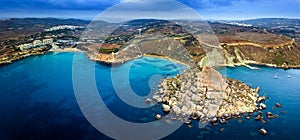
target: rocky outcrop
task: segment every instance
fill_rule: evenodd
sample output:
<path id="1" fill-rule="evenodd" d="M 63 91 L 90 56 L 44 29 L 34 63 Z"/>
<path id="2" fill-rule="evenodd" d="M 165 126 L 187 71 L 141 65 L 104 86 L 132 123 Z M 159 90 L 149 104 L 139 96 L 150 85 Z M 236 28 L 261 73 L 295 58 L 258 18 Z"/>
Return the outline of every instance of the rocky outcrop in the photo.
<path id="1" fill-rule="evenodd" d="M 158 91 L 153 95 L 153 99 L 159 102 L 163 102 L 163 110 L 166 111 L 170 110 L 170 113 L 175 116 L 179 120 L 185 121 L 191 119 L 197 119 L 203 121 L 216 123 L 218 120 L 223 123 L 226 123 L 226 119 L 228 119 L 233 116 L 239 116 L 243 113 L 250 113 L 254 112 L 257 108 L 258 93 L 257 93 L 259 89 L 253 89 L 245 84 L 238 81 L 225 78 L 215 70 L 209 67 L 203 67 L 203 70 L 201 72 L 197 72 L 190 70 L 185 71 L 184 73 L 173 78 L 168 79 L 164 79 L 158 87 Z"/>
<path id="2" fill-rule="evenodd" d="M 27 57 L 31 56 L 44 54 L 49 51 L 50 47 L 45 47 L 43 48 L 37 48 L 25 51 L 21 51 L 17 50 L 14 51 L 9 53 L 10 54 L 4 54 L 0 55 L 0 65 L 3 64 L 9 64 L 13 62 L 14 61 L 20 60 Z"/>
<path id="3" fill-rule="evenodd" d="M 141 52 L 138 46 L 134 44 L 130 44 L 132 45 L 128 45 L 126 48 L 119 51 L 115 53 L 113 52 L 109 54 L 101 53 L 96 50 L 100 48 L 92 48 L 90 52 L 87 53 L 87 55 L 91 60 L 103 63 L 110 64 L 121 64 L 131 60 L 136 59 L 142 57 L 143 54 Z M 89 48 L 89 46 L 86 47 Z"/>
<path id="4" fill-rule="evenodd" d="M 267 133 L 267 131 L 263 128 L 262 127 L 259 131 L 262 135 L 266 135 Z"/>

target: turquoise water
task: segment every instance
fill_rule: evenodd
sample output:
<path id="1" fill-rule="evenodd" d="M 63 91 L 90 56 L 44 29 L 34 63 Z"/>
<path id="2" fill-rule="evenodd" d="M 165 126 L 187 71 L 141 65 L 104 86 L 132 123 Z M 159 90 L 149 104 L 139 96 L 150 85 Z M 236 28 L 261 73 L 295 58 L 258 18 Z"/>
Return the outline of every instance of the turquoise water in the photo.
<path id="1" fill-rule="evenodd" d="M 75 97 L 72 84 L 72 71 L 73 53 L 59 53 L 30 57 L 9 65 L 0 66 L 0 139 L 6 140 L 19 139 L 110 139 L 99 132 L 85 119 L 78 106 Z M 242 122 L 237 119 L 230 120 L 228 124 L 215 126 L 209 125 L 202 129 L 198 128 L 197 122 L 193 122 L 193 127 L 189 128 L 184 125 L 165 139 L 262 139 L 298 139 L 300 136 L 298 128 L 300 113 L 300 87 L 298 83 L 300 79 L 300 70 L 285 70 L 265 67 L 260 67 L 262 70 L 253 70 L 243 67 L 235 68 L 223 68 L 217 69 L 222 73 L 228 77 L 238 79 L 254 87 L 261 86 L 261 93 L 271 97 L 266 102 L 268 107 L 267 110 L 279 115 L 279 118 L 270 120 L 265 124 L 252 120 L 241 119 Z M 156 120 L 153 116 L 157 113 L 162 113 L 159 106 L 145 109 L 138 109 L 127 105 L 119 99 L 112 89 L 113 89 L 111 78 L 111 67 L 109 66 L 96 63 L 95 68 L 96 75 L 95 75 L 99 92 L 102 98 L 111 111 L 122 118 L 129 121 L 141 123 Z M 150 92 L 151 88 L 148 82 L 155 73 L 164 76 L 170 76 L 178 74 L 184 67 L 179 65 L 179 71 L 176 65 L 167 60 L 145 57 L 119 66 L 116 68 L 121 71 L 126 68 L 130 67 L 129 77 L 131 86 L 138 95 L 145 96 Z M 268 135 L 262 136 L 258 133 L 258 129 L 263 127 L 269 131 Z M 277 102 L 281 103 L 284 107 L 280 109 L 272 107 Z M 83 53 L 82 55 L 83 63 L 93 63 L 86 58 Z M 280 76 L 278 79 L 273 79 L 274 75 Z M 280 114 L 283 109 L 287 114 Z M 286 78 L 288 74 L 292 78 Z M 224 127 L 224 131 L 219 130 Z"/>

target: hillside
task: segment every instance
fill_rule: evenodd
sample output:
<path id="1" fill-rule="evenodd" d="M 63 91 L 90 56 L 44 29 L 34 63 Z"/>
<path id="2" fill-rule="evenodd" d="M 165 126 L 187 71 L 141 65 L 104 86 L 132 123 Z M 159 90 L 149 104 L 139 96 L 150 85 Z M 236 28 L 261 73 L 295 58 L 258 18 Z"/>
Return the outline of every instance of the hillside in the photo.
<path id="1" fill-rule="evenodd" d="M 263 18 L 259 19 L 255 19 L 242 21 L 236 21 L 239 23 L 243 23 L 250 24 L 257 28 L 264 29 L 272 33 L 285 35 L 289 37 L 294 38 L 296 42 L 300 42 L 300 19 L 295 19 L 277 18 Z"/>
<path id="2" fill-rule="evenodd" d="M 43 30 L 54 26 L 61 25 L 70 25 L 83 26 L 87 25 L 90 21 L 75 19 L 65 19 L 47 18 L 13 18 L 9 19 L 4 19 L 0 21 L 0 40 L 15 39 L 19 37 L 23 37 L 43 31 Z"/>
<path id="3" fill-rule="evenodd" d="M 287 68 L 300 68 L 300 47 L 298 43 L 293 39 L 284 35 L 272 33 L 266 30 L 261 29 L 254 27 L 247 27 L 232 25 L 217 23 L 212 23 L 211 25 L 217 35 L 223 49 L 224 49 L 224 53 L 227 59 L 227 63 L 230 65 L 259 64 Z"/>

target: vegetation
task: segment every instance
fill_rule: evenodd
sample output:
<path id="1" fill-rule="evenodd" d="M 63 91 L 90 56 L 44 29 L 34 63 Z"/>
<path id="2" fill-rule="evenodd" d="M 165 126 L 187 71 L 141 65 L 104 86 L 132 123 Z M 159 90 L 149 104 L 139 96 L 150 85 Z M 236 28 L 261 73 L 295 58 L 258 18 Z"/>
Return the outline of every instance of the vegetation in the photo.
<path id="1" fill-rule="evenodd" d="M 118 48 L 108 49 L 101 48 L 99 49 L 100 53 L 109 54 L 111 54 L 113 51 L 115 53 L 119 51 L 119 49 Z"/>
<path id="2" fill-rule="evenodd" d="M 278 54 L 276 54 L 274 60 L 273 60 L 276 65 L 280 66 L 284 64 L 286 60 L 284 57 Z"/>

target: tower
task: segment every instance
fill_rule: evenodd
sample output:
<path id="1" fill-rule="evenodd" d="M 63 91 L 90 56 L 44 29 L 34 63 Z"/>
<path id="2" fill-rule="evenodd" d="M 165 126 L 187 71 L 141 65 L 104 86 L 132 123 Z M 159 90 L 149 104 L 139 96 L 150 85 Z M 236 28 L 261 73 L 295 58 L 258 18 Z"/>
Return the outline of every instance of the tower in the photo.
<path id="1" fill-rule="evenodd" d="M 142 29 L 140 28 L 138 30 L 139 32 L 139 36 L 141 36 L 141 33 Z"/>

